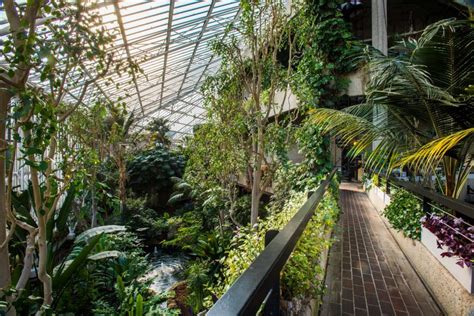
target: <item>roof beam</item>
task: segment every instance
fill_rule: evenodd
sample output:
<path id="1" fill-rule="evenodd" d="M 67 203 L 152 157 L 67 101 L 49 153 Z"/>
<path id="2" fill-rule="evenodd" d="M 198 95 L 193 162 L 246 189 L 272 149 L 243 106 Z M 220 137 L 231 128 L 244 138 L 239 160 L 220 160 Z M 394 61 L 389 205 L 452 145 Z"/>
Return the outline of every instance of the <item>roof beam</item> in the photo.
<path id="1" fill-rule="evenodd" d="M 132 73 L 132 79 L 137 93 L 138 101 L 140 105 L 142 113 L 144 113 L 144 110 L 141 97 L 139 88 L 137 83 L 135 71 L 133 67 L 131 67 L 132 63 L 132 60 L 126 35 L 123 21 L 122 16 L 120 11 L 119 2 L 118 0 L 114 0 L 113 2 L 118 24 L 121 32 L 122 38 L 126 52 L 127 58 L 130 65 L 131 75 Z"/>
<path id="2" fill-rule="evenodd" d="M 194 90 L 190 90 L 181 95 L 180 99 L 175 99 L 177 98 L 172 99 L 169 101 L 165 103 L 160 107 L 155 108 L 150 110 L 149 112 L 144 114 L 143 116 L 145 117 L 153 115 L 153 114 L 162 109 L 165 109 L 171 105 L 183 100 L 181 99 L 192 93 L 196 93 L 195 92 Z M 150 103 L 147 105 L 152 105 L 154 102 Z"/>
<path id="3" fill-rule="evenodd" d="M 206 31 L 208 24 L 212 15 L 212 12 L 214 8 L 216 1 L 217 0 L 213 0 L 210 6 L 208 11 L 207 16 L 204 22 L 200 33 L 199 33 L 197 41 L 193 51 L 189 62 L 185 72 L 183 80 L 181 82 L 180 88 L 179 88 L 177 96 L 179 97 L 181 93 L 182 89 L 187 78 L 188 73 L 194 61 L 195 56 L 202 39 L 203 36 Z M 206 70 L 207 68 L 207 64 L 205 69 Z"/>
<path id="4" fill-rule="evenodd" d="M 210 59 L 208 63 L 205 68 L 201 74 L 200 78 L 199 78 L 194 87 L 194 90 L 196 90 L 199 86 L 200 83 L 208 68 L 213 62 L 212 62 L 215 56 L 215 54 L 213 54 Z M 239 6 L 239 9 L 233 19 L 231 23 L 233 23 L 238 20 L 239 16 L 241 12 L 241 8 Z M 228 33 L 225 33 L 221 40 L 224 40 Z"/>
<path id="5" fill-rule="evenodd" d="M 165 80 L 167 68 L 167 62 L 169 50 L 170 40 L 172 28 L 173 17 L 175 1 L 174 0 L 170 0 L 169 15 L 168 22 L 168 26 L 166 38 L 164 57 L 163 67 L 162 78 L 161 86 L 160 99 L 160 106 L 161 108 L 164 90 Z"/>

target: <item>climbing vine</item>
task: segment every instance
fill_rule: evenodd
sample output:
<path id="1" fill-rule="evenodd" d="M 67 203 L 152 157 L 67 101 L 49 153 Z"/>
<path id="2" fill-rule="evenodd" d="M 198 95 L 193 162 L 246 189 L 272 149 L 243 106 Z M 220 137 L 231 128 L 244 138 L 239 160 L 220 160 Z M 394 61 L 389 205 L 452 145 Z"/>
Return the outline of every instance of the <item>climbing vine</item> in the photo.
<path id="1" fill-rule="evenodd" d="M 359 42 L 354 40 L 348 24 L 343 18 L 341 13 L 338 9 L 338 5 L 345 1 L 335 0 L 324 0 L 318 1 L 302 0 L 298 5 L 297 15 L 293 19 L 297 49 L 300 57 L 296 61 L 296 69 L 292 83 L 293 91 L 298 97 L 303 106 L 316 107 L 323 105 L 327 107 L 332 107 L 343 89 L 347 87 L 348 82 L 340 77 L 340 74 L 354 70 L 357 63 L 357 59 L 362 47 Z"/>

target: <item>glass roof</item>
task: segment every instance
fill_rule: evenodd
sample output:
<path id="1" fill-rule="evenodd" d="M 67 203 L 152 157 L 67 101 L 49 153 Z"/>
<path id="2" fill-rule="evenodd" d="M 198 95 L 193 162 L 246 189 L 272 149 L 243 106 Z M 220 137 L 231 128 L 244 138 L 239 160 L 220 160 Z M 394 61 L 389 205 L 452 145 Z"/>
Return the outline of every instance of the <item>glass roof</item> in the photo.
<path id="1" fill-rule="evenodd" d="M 202 122 L 206 118 L 199 89 L 206 75 L 214 73 L 218 69 L 220 60 L 210 51 L 209 42 L 223 36 L 227 25 L 232 22 L 238 22 L 240 9 L 238 0 L 136 0 L 132 1 L 108 0 L 96 1 L 87 1 L 98 4 L 98 10 L 103 19 L 103 25 L 119 34 L 115 43 L 116 57 L 137 61 L 144 74 L 123 74 L 113 80 L 120 83 L 119 89 L 112 85 L 105 85 L 105 80 L 97 82 L 83 102 L 90 102 L 98 93 L 110 99 L 122 96 L 129 110 L 133 111 L 138 120 L 138 127 L 146 126 L 154 117 L 161 117 L 169 120 L 172 137 L 176 139 L 191 133 L 193 126 Z M 5 36 L 8 32 L 4 12 L 0 12 L 0 36 Z M 75 99 L 79 93 L 80 87 L 69 88 L 69 97 Z M 40 79 L 32 75 L 29 83 L 41 85 Z"/>

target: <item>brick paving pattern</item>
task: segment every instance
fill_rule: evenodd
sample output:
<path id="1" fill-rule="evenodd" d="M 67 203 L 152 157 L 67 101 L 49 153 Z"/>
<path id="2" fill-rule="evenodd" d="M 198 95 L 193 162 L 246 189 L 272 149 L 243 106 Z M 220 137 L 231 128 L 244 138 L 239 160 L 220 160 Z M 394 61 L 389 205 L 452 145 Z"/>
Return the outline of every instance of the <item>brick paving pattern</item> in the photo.
<path id="1" fill-rule="evenodd" d="M 355 183 L 341 183 L 341 201 L 342 212 L 339 225 L 336 229 L 335 234 L 337 240 L 330 251 L 326 280 L 327 289 L 320 315 L 443 315 L 408 262 L 367 197 Z"/>

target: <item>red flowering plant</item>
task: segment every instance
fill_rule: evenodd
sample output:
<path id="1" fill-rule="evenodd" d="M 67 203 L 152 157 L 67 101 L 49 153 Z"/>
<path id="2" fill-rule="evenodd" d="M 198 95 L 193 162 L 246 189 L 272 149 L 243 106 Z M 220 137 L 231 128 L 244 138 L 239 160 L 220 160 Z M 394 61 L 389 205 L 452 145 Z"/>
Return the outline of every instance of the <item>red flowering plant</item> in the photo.
<path id="1" fill-rule="evenodd" d="M 438 248 L 443 249 L 443 245 L 447 251 L 441 253 L 441 257 L 458 257 L 458 261 L 456 263 L 462 267 L 466 266 L 469 267 L 473 266 L 474 260 L 474 227 L 470 225 L 461 219 L 447 215 L 440 216 L 433 213 L 422 218 L 422 225 L 436 236 Z"/>

